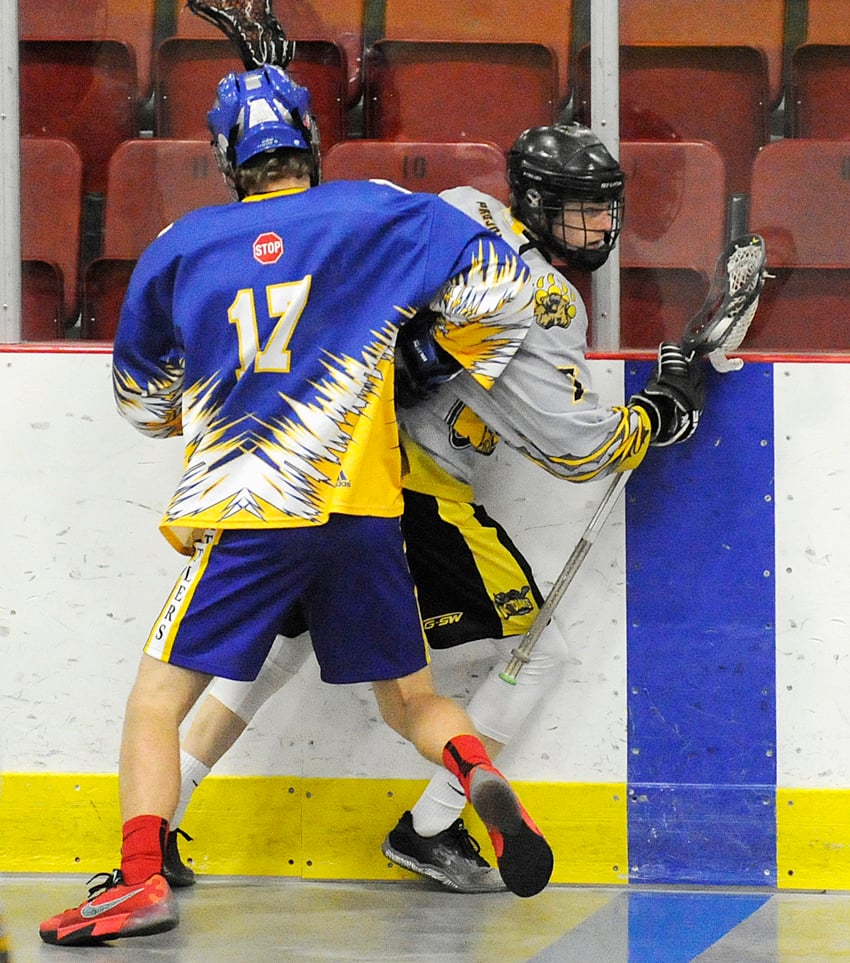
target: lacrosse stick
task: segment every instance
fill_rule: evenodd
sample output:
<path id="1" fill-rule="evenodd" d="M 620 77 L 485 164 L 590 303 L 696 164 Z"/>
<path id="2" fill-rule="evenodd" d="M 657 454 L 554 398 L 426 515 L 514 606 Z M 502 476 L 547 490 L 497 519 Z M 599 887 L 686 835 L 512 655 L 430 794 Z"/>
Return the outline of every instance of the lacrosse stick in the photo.
<path id="1" fill-rule="evenodd" d="M 681 340 L 681 348 L 689 360 L 706 356 L 718 372 L 741 369 L 743 362 L 739 359 L 728 359 L 725 354 L 741 345 L 754 316 L 766 276 L 766 253 L 763 238 L 755 233 L 732 239 L 718 258 L 714 276 L 704 303 L 687 324 Z M 512 656 L 499 678 L 514 686 L 522 666 L 527 663 L 538 639 L 570 585 L 628 481 L 631 469 L 616 474 L 612 479 L 599 505 L 541 607 L 531 627 L 518 647 L 512 649 Z"/>
<path id="2" fill-rule="evenodd" d="M 271 11 L 271 0 L 186 0 L 189 10 L 219 28 L 235 45 L 246 70 L 256 69 L 266 64 L 276 65 L 285 69 L 293 57 L 295 44 L 287 39 L 282 26 Z"/>

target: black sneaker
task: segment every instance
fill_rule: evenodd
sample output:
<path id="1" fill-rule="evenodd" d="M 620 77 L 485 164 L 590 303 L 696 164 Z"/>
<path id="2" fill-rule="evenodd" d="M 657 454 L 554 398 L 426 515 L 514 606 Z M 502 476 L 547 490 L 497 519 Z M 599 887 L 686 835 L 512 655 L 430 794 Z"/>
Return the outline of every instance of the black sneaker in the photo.
<path id="1" fill-rule="evenodd" d="M 181 888 L 194 885 L 196 881 L 195 873 L 191 868 L 183 863 L 178 848 L 177 836 L 181 834 L 187 841 L 192 841 L 192 837 L 179 828 L 168 833 L 163 863 L 163 875 L 172 888 Z"/>
<path id="2" fill-rule="evenodd" d="M 479 843 L 471 836 L 460 817 L 447 829 L 431 837 L 420 836 L 414 829 L 411 811 L 405 811 L 394 829 L 390 831 L 382 845 L 382 852 L 392 862 L 408 870 L 438 882 L 450 890 L 463 893 L 503 892 L 507 889 L 499 873 L 481 856 Z"/>

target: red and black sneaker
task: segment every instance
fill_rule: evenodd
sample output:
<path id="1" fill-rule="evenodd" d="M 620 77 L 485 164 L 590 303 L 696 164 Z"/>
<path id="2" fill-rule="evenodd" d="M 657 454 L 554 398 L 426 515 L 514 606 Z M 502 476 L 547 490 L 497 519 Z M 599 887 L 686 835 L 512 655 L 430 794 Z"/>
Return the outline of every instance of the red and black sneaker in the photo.
<path id="1" fill-rule="evenodd" d="M 479 764 L 472 769 L 469 781 L 469 798 L 473 807 L 485 825 L 493 844 L 501 876 L 507 888 L 520 897 L 534 896 L 545 888 L 551 878 L 554 862 L 552 850 L 538 828 L 525 810 L 505 777 L 495 767 Z"/>
<path id="2" fill-rule="evenodd" d="M 178 925 L 179 918 L 176 901 L 164 877 L 158 873 L 143 882 L 132 886 L 125 884 L 120 870 L 115 869 L 111 874 L 99 874 L 88 881 L 100 880 L 89 889 L 89 898 L 78 907 L 69 909 L 43 922 L 39 930 L 42 940 L 48 944 L 72 946 L 96 945 L 113 939 L 154 934 L 172 929 Z"/>

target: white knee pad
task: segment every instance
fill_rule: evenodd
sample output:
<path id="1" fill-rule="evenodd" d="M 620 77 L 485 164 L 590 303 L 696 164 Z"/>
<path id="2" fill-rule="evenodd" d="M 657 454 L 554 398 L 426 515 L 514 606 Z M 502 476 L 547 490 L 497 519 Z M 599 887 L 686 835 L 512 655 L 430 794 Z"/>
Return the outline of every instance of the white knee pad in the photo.
<path id="1" fill-rule="evenodd" d="M 529 662 L 524 664 L 513 686 L 499 678 L 510 656 L 511 649 L 521 644 L 521 636 L 501 640 L 505 657 L 497 663 L 472 698 L 467 708 L 468 714 L 480 733 L 502 744 L 509 743 L 545 694 L 557 683 L 565 664 L 568 652 L 567 643 L 555 621 L 551 620 L 541 633 L 531 654 Z"/>
<path id="2" fill-rule="evenodd" d="M 312 648 L 308 632 L 293 639 L 278 636 L 256 679 L 250 683 L 220 678 L 214 679 L 207 692 L 247 723 L 265 702 L 288 682 L 297 673 L 308 657 Z"/>

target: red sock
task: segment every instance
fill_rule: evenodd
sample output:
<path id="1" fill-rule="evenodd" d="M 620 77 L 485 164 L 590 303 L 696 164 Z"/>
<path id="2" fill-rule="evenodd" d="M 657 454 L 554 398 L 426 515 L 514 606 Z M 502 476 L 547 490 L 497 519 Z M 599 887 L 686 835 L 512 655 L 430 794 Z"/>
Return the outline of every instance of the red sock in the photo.
<path id="1" fill-rule="evenodd" d="M 149 815 L 140 815 L 124 822 L 121 868 L 125 883 L 132 885 L 144 882 L 155 874 L 162 872 L 163 856 L 169 826 L 168 821 L 159 816 Z"/>
<path id="2" fill-rule="evenodd" d="M 492 767 L 493 764 L 482 742 L 477 737 L 467 734 L 463 734 L 452 738 L 445 746 L 443 750 L 443 764 L 460 782 L 469 800 L 469 780 L 473 769 L 481 763 Z"/>

